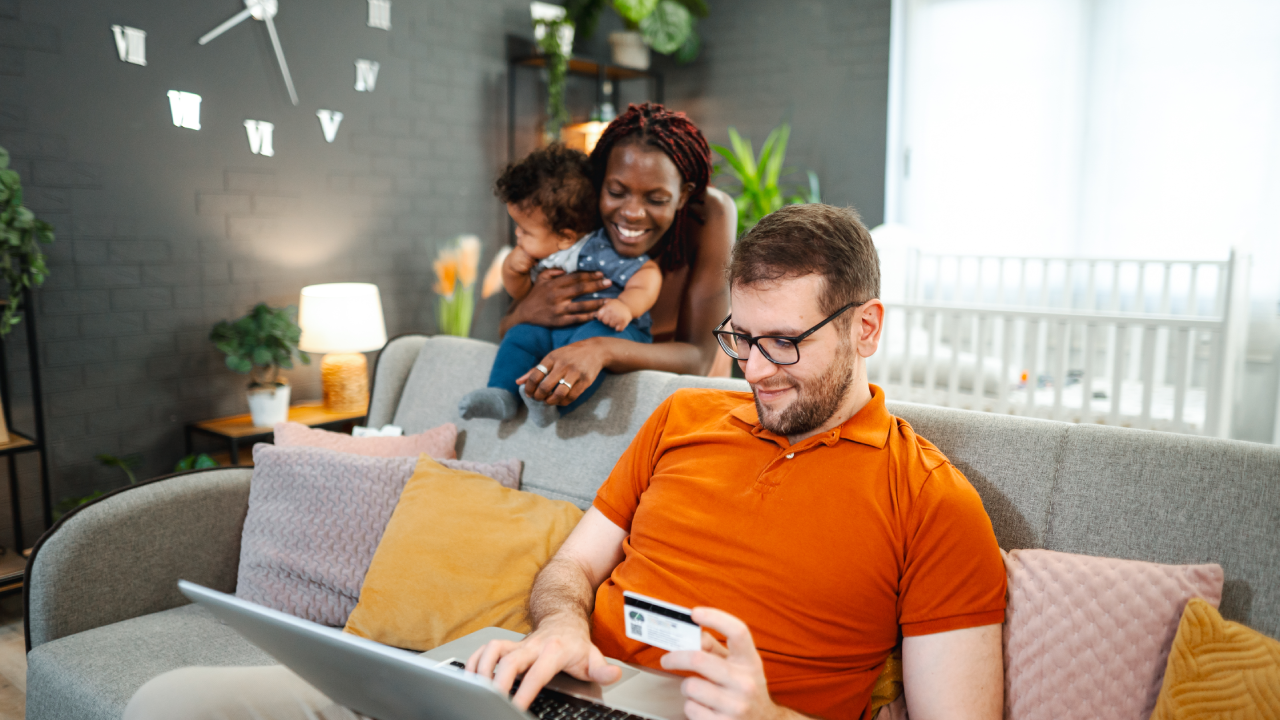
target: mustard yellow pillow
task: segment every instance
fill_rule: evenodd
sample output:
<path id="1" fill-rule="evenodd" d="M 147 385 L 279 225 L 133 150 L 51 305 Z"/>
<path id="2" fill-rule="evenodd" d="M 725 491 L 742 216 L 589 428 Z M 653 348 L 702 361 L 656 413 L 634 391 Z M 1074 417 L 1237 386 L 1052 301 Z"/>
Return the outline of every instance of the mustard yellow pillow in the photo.
<path id="1" fill-rule="evenodd" d="M 493 479 L 474 473 L 446 468 L 426 455 L 421 455 L 383 534 L 362 585 L 357 606 L 350 615 L 344 631 L 397 647 L 424 651 L 491 625 L 526 633 L 530 628 L 525 611 L 530 588 L 537 572 L 551 558 L 580 519 L 583 512 L 570 503 L 506 488 Z"/>
<path id="2" fill-rule="evenodd" d="M 1280 642 L 1240 624 L 1224 620 L 1216 609 L 1200 598 L 1193 598 L 1186 606 L 1170 652 L 1162 687 L 1151 720 L 1181 720 L 1230 717 L 1235 720 L 1270 719 L 1280 717 Z"/>

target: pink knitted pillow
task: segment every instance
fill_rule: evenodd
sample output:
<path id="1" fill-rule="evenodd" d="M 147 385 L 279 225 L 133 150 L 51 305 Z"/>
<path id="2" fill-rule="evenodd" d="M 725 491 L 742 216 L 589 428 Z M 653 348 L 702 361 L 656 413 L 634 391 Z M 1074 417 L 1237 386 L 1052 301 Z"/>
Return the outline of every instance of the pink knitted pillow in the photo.
<path id="1" fill-rule="evenodd" d="M 437 460 L 456 459 L 457 428 L 452 422 L 417 434 L 398 437 L 369 437 L 357 438 L 346 434 L 312 428 L 296 422 L 283 422 L 274 426 L 275 444 L 279 446 L 310 446 L 375 457 L 414 457 L 424 453 Z"/>
<path id="2" fill-rule="evenodd" d="M 1146 720 L 1151 714 L 1160 690 L 1168 654 L 1184 608 L 1190 597 L 1202 597 L 1216 608 L 1221 599 L 1224 572 L 1218 564 L 1176 566 L 1031 549 L 1015 550 L 1004 556 L 1008 575 L 1008 600 L 1004 630 L 1005 719 L 1030 720 L 1084 716 L 1109 720 Z"/>
<path id="3" fill-rule="evenodd" d="M 283 447 L 263 443 L 254 446 L 254 470 L 242 539 L 236 596 L 325 625 L 342 626 L 356 605 L 366 571 L 407 480 L 411 477 L 419 457 L 387 458 L 366 456 L 313 447 Z M 441 459 L 441 464 L 490 476 L 506 487 L 519 489 L 521 462 L 515 459 L 491 464 Z"/>

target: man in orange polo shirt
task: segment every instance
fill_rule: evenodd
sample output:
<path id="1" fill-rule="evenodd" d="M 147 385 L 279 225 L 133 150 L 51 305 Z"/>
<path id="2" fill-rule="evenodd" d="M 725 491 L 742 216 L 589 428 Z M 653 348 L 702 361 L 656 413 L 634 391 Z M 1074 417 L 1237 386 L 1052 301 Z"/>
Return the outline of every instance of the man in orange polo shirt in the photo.
<path id="1" fill-rule="evenodd" d="M 593 506 L 534 584 L 529 605 L 535 630 L 520 643 L 496 641 L 476 652 L 467 665 L 507 689 L 524 673 L 515 702 L 524 707 L 557 671 L 608 683 L 620 675 L 604 656 L 691 675 L 683 684 L 688 718 L 867 718 L 873 685 L 892 650 L 901 641 L 905 695 L 912 718 L 998 718 L 1002 710 L 1001 626 L 1005 604 L 1005 575 L 993 532 L 977 492 L 941 452 L 886 410 L 883 392 L 867 381 L 866 359 L 876 351 L 882 326 L 878 262 L 869 234 L 851 210 L 814 204 L 789 206 L 765 218 L 735 245 L 729 271 L 733 313 L 716 333 L 722 347 L 742 368 L 753 392 L 678 390 L 653 413 L 600 489 Z M 625 637 L 622 593 L 628 590 L 694 609 L 694 622 L 725 637 L 725 644 L 704 631 L 702 651 L 667 652 Z"/>

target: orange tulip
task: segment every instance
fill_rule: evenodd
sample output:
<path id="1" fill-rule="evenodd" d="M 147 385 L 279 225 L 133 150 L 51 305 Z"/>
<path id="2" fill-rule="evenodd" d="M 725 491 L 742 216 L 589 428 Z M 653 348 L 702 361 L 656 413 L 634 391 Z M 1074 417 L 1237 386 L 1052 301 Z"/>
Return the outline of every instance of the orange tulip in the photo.
<path id="1" fill-rule="evenodd" d="M 476 280 L 481 251 L 481 242 L 476 236 L 468 235 L 459 238 L 457 246 L 458 268 L 458 277 L 464 287 L 472 286 Z"/>
<path id="2" fill-rule="evenodd" d="M 459 273 L 458 260 L 456 250 L 447 249 L 440 252 L 437 260 L 433 264 L 438 280 L 434 289 L 437 294 L 446 297 L 453 297 Z"/>

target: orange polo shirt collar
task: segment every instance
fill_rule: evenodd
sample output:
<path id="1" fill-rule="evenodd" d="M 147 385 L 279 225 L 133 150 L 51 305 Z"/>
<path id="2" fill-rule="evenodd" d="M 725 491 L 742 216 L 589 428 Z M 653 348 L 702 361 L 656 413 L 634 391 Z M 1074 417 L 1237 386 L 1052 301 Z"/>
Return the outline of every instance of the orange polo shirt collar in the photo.
<path id="1" fill-rule="evenodd" d="M 872 397 L 864 407 L 838 427 L 805 440 L 795 446 L 796 451 L 806 449 L 820 443 L 831 447 L 841 438 L 879 449 L 885 447 L 894 420 L 885 407 L 884 392 L 878 386 L 870 384 Z M 754 401 L 740 405 L 731 411 L 729 415 L 745 424 L 753 436 L 774 442 L 785 449 L 792 447 L 789 440 L 764 428 L 760 423 Z"/>

